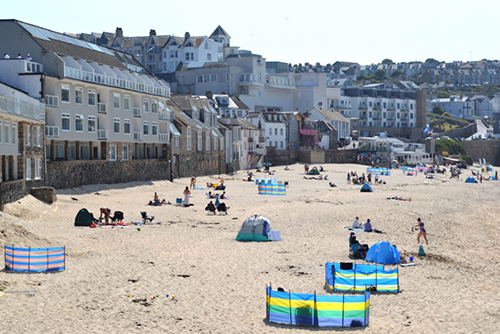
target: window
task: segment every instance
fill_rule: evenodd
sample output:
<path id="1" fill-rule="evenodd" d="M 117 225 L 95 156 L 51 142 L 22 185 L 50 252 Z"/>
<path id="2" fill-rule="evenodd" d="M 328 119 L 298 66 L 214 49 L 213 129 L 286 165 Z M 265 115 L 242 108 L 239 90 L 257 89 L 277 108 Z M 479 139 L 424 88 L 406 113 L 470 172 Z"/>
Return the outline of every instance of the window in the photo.
<path id="1" fill-rule="evenodd" d="M 114 132 L 115 134 L 119 134 L 120 132 L 120 118 L 114 118 L 113 122 L 113 126 Z"/>
<path id="2" fill-rule="evenodd" d="M 1 134 L 2 130 L 2 121 L 0 118 L 0 142 L 2 142 L 2 132 Z"/>
<path id="3" fill-rule="evenodd" d="M 124 109 L 126 110 L 130 110 L 130 96 L 128 95 L 124 95 Z"/>
<path id="4" fill-rule="evenodd" d="M 62 131 L 70 131 L 70 114 L 62 114 Z"/>
<path id="5" fill-rule="evenodd" d="M 149 135 L 149 122 L 145 121 L 143 123 L 143 134 L 145 135 Z"/>
<path id="6" fill-rule="evenodd" d="M 12 129 L 11 137 L 13 145 L 14 144 L 15 144 L 17 140 L 16 141 L 17 137 L 17 123 L 15 122 L 13 122 L 11 127 Z"/>
<path id="7" fill-rule="evenodd" d="M 88 90 L 88 105 L 95 106 L 96 104 L 96 91 L 94 90 Z"/>
<path id="8" fill-rule="evenodd" d="M 152 122 L 152 135 L 156 136 L 157 134 L 158 136 L 158 126 L 157 122 Z"/>
<path id="9" fill-rule="evenodd" d="M 69 85 L 61 85 L 61 101 L 64 102 L 69 103 L 70 99 L 69 98 L 70 94 L 70 90 Z"/>
<path id="10" fill-rule="evenodd" d="M 158 102 L 156 101 L 152 101 L 151 107 L 152 107 L 151 109 L 152 113 L 157 113 L 158 109 Z"/>
<path id="11" fill-rule="evenodd" d="M 214 151 L 218 151 L 218 137 L 214 137 Z"/>
<path id="12" fill-rule="evenodd" d="M 284 142 L 282 141 L 281 140 L 280 145 L 281 149 L 285 148 L 284 147 Z"/>
<path id="13" fill-rule="evenodd" d="M 78 104 L 83 104 L 83 88 L 79 87 L 76 87 L 75 90 L 75 103 Z"/>
<path id="14" fill-rule="evenodd" d="M 224 138 L 220 138 L 220 150 L 223 151 L 224 149 Z"/>
<path id="15" fill-rule="evenodd" d="M 55 144 L 55 159 L 58 160 L 64 160 L 65 158 L 65 150 L 64 141 L 56 141 Z"/>
<path id="16" fill-rule="evenodd" d="M 26 160 L 26 175 L 25 179 L 27 180 L 31 180 L 32 179 L 31 170 L 31 160 L 32 159 L 28 158 Z"/>
<path id="17" fill-rule="evenodd" d="M 119 109 L 120 107 L 120 94 L 118 93 L 113 93 L 113 104 L 115 109 Z"/>
<path id="18" fill-rule="evenodd" d="M 211 147 L 211 139 L 210 134 L 208 131 L 206 134 L 206 151 L 210 151 Z"/>
<path id="19" fill-rule="evenodd" d="M 31 147 L 31 136 L 30 125 L 25 125 L 25 146 L 29 147 L 30 145 Z"/>
<path id="20" fill-rule="evenodd" d="M 122 148 L 122 160 L 125 161 L 129 160 L 129 147 L 127 145 L 123 145 Z"/>
<path id="21" fill-rule="evenodd" d="M 79 131 L 79 132 L 83 131 L 83 121 L 84 119 L 83 115 L 75 115 L 75 131 Z"/>
<path id="22" fill-rule="evenodd" d="M 88 132 L 95 132 L 96 130 L 95 126 L 96 124 L 96 117 L 94 116 L 88 116 Z"/>
<path id="23" fill-rule="evenodd" d="M 274 147 L 275 147 L 279 146 L 277 145 L 277 141 L 274 142 Z"/>
<path id="24" fill-rule="evenodd" d="M 202 131 L 198 131 L 197 134 L 197 150 L 200 151 L 203 149 L 202 136 Z"/>
<path id="25" fill-rule="evenodd" d="M 185 55 L 185 60 L 193 60 L 194 58 L 194 53 L 190 52 L 186 52 Z"/>
<path id="26" fill-rule="evenodd" d="M 283 136 L 283 129 L 280 129 L 280 135 Z"/>
<path id="27" fill-rule="evenodd" d="M 36 147 L 40 147 L 41 145 L 41 130 L 40 126 L 35 126 L 34 129 L 34 146 Z"/>
<path id="28" fill-rule="evenodd" d="M 10 123 L 9 121 L 5 121 L 4 124 L 5 134 L 4 132 L 5 143 L 9 143 L 10 137 Z"/>
<path id="29" fill-rule="evenodd" d="M 80 142 L 80 154 L 79 156 L 80 160 L 89 160 L 90 158 L 90 146 L 89 142 Z"/>
<path id="30" fill-rule="evenodd" d="M 125 119 L 124 122 L 124 133 L 127 134 L 131 134 L 131 123 L 130 119 Z"/>
<path id="31" fill-rule="evenodd" d="M 180 145 L 179 136 L 175 136 L 174 139 L 174 145 L 175 147 L 179 147 Z"/>
<path id="32" fill-rule="evenodd" d="M 187 128 L 186 134 L 187 140 L 186 149 L 187 151 L 191 151 L 192 147 L 192 137 L 191 139 L 192 133 L 191 128 L 189 125 Z"/>
<path id="33" fill-rule="evenodd" d="M 212 55 L 211 54 L 207 54 L 207 60 L 210 61 L 212 60 Z"/>
<path id="34" fill-rule="evenodd" d="M 76 143 L 73 141 L 68 141 L 68 160 L 76 160 Z"/>
<path id="35" fill-rule="evenodd" d="M 116 161 L 116 145 L 109 145 L 109 161 Z"/>
<path id="36" fill-rule="evenodd" d="M 269 135 L 272 135 L 272 130 L 273 129 L 269 128 Z"/>
<path id="37" fill-rule="evenodd" d="M 149 112 L 149 100 L 147 99 L 143 99 L 143 111 L 145 112 Z"/>
<path id="38" fill-rule="evenodd" d="M 41 179 L 42 177 L 42 160 L 40 159 L 35 159 L 35 179 Z"/>
<path id="39" fill-rule="evenodd" d="M 273 129 L 276 131 L 274 131 L 276 136 L 278 133 L 278 129 L 277 128 Z"/>

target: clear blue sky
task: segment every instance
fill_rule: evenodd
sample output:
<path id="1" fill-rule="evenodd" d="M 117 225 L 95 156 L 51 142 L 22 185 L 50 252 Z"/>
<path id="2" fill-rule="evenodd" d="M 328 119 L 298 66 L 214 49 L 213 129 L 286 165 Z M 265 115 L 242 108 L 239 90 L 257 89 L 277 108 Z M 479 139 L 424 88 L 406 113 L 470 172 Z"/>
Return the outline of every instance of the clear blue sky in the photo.
<path id="1" fill-rule="evenodd" d="M 353 0 L 349 1 L 327 0 L 300 1 L 296 0 L 210 1 L 174 1 L 88 0 L 83 2 L 48 0 L 44 1 L 22 0 L 3 3 L 0 18 L 20 20 L 59 32 L 114 32 L 117 27 L 122 27 L 125 36 L 147 35 L 150 29 L 155 29 L 158 35 L 174 34 L 182 37 L 187 30 L 193 36 L 209 35 L 220 24 L 232 38 L 231 44 L 261 55 L 269 61 L 282 61 L 294 64 L 319 62 L 324 65 L 340 60 L 357 62 L 361 64 L 379 63 L 386 57 L 398 62 L 435 58 L 440 61 L 494 59 L 500 58 L 500 44 L 497 39 L 500 2 L 492 0 L 465 1 L 433 0 L 408 1 L 394 0 Z"/>

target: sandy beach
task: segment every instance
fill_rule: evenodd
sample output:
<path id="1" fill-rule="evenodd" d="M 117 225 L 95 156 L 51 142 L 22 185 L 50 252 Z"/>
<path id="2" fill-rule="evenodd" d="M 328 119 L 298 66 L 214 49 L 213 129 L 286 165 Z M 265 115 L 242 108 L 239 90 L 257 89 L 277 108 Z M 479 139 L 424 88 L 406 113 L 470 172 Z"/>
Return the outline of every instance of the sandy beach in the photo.
<path id="1" fill-rule="evenodd" d="M 273 167 L 274 176 L 256 173 L 256 177 L 273 177 L 289 182 L 286 196 L 259 196 L 256 185 L 244 181 L 247 172 L 241 171 L 236 175 L 223 175 L 230 199 L 224 201 L 230 208 L 227 215 L 207 213 L 206 182 L 218 183 L 220 175 L 197 177 L 197 185 L 206 189 L 192 191 L 190 207 L 167 205 L 155 207 L 147 205 L 155 193 L 173 204 L 189 183 L 189 178 L 154 182 L 88 186 L 57 191 L 58 201 L 50 206 L 30 196 L 8 205 L 0 216 L 0 242 L 21 247 L 66 247 L 66 271 L 52 273 L 14 273 L 4 270 L 0 271 L 0 285 L 8 291 L 31 291 L 35 292 L 5 293 L 0 299 L 2 313 L 1 332 L 23 333 L 282 333 L 316 331 L 315 328 L 284 326 L 266 323 L 265 292 L 266 283 L 299 293 L 329 294 L 324 289 L 324 266 L 326 262 L 353 261 L 348 258 L 348 230 L 344 228 L 358 215 L 363 223 L 369 218 L 375 228 L 386 232 L 382 234 L 360 232 L 357 239 L 371 246 L 378 241 L 388 241 L 411 254 L 418 253 L 417 233 L 410 230 L 419 216 L 424 220 L 430 245 L 424 245 L 428 257 L 415 260 L 417 266 L 400 269 L 401 294 L 373 293 L 371 299 L 370 326 L 355 330 L 367 333 L 490 333 L 498 332 L 500 296 L 496 264 L 500 246 L 497 212 L 500 184 L 494 180 L 472 185 L 463 181 L 471 174 L 468 170 L 457 180 L 439 174 L 430 180 L 420 173 L 416 176 L 406 176 L 399 170 L 380 178 L 388 184 L 373 185 L 374 193 L 361 193 L 359 185 L 346 184 L 347 172 L 366 173 L 366 166 L 343 164 L 324 164 L 328 181 L 304 179 L 303 165 L 295 164 L 286 172 L 282 166 Z M 126 223 L 141 222 L 140 211 L 146 211 L 162 224 L 109 229 L 74 227 L 74 219 L 80 208 L 86 208 L 96 216 L 102 206 L 124 212 Z M 271 228 L 281 232 L 282 240 L 277 242 L 236 242 L 235 238 L 243 221 L 256 213 L 271 218 Z M 411 197 L 411 202 L 386 200 L 391 196 Z M 330 180 L 338 185 L 335 189 L 329 186 Z"/>

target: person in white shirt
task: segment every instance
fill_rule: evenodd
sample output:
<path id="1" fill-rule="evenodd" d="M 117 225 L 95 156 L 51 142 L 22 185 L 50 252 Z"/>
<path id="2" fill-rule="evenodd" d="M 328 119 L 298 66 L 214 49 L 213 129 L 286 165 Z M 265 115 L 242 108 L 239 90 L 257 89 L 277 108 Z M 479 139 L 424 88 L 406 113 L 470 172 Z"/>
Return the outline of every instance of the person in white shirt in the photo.
<path id="1" fill-rule="evenodd" d="M 363 228 L 363 226 L 359 221 L 359 217 L 356 216 L 352 224 L 352 227 L 355 228 Z"/>

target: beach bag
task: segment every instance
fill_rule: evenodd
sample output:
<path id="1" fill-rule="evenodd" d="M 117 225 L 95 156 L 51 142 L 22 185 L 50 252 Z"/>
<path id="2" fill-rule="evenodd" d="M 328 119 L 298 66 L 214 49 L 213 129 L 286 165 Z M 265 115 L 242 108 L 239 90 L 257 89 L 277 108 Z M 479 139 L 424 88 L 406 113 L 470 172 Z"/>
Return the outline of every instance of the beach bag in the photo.
<path id="1" fill-rule="evenodd" d="M 425 257 L 426 255 L 424 250 L 422 246 L 420 249 L 419 247 L 419 256 L 421 257 Z"/>

